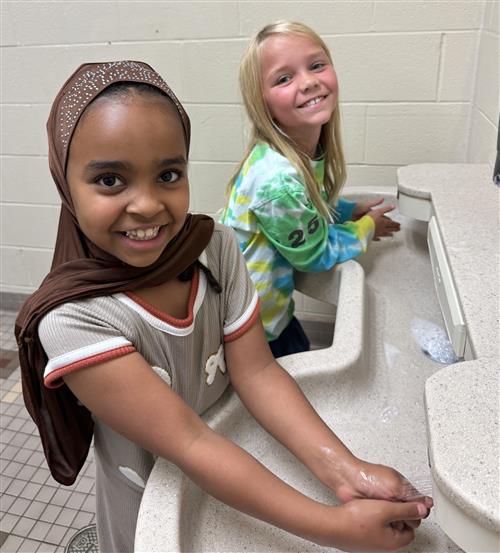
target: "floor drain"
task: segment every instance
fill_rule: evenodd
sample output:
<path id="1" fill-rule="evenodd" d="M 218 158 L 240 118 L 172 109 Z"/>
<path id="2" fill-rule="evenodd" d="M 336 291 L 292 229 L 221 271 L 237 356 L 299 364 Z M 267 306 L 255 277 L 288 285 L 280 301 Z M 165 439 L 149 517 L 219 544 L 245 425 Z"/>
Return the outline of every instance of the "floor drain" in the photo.
<path id="1" fill-rule="evenodd" d="M 90 525 L 79 530 L 69 541 L 65 549 L 65 553 L 99 553 L 98 540 L 97 536 L 96 525 Z"/>

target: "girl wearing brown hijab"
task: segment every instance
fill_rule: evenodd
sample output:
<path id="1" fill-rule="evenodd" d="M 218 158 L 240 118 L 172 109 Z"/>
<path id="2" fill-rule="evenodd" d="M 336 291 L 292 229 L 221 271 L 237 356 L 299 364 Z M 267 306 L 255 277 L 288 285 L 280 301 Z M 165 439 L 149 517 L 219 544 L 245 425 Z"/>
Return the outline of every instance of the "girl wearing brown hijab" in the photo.
<path id="1" fill-rule="evenodd" d="M 16 325 L 26 406 L 39 428 L 47 461 L 56 480 L 71 485 L 83 463 L 94 435 L 98 534 L 101 551 L 132 552 L 138 507 L 156 455 L 175 463 L 209 493 L 236 508 L 317 543 L 343 548 L 394 549 L 410 542 L 416 528 L 431 506 L 431 499 L 402 503 L 409 483 L 394 470 L 357 459 L 318 417 L 295 383 L 271 356 L 258 315 L 258 299 L 231 231 L 204 216 L 188 214 L 189 197 L 187 171 L 190 127 L 186 113 L 166 83 L 146 64 L 128 61 L 82 65 L 67 81 L 54 102 L 48 122 L 50 168 L 63 201 L 52 270 L 20 312 Z M 281 481 L 240 448 L 210 430 L 199 415 L 218 400 L 230 381 L 250 412 L 346 504 L 340 507 L 326 506 L 306 497 Z"/>

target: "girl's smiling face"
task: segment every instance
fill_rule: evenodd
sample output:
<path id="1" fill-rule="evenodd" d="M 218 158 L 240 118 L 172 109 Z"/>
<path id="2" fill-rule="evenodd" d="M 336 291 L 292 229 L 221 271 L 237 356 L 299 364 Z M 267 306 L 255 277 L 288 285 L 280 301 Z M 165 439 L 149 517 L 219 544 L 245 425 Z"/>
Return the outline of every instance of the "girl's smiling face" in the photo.
<path id="1" fill-rule="evenodd" d="M 70 147 L 66 174 L 77 220 L 82 231 L 94 244 L 127 264 L 138 267 L 145 267 L 155 262 L 167 245 L 183 226 L 189 206 L 189 187 L 187 173 L 187 156 L 183 130 L 179 117 L 168 99 L 149 94 L 132 92 L 124 98 L 108 97 L 98 98 L 88 109 L 76 127 Z"/>
<path id="2" fill-rule="evenodd" d="M 284 132 L 301 143 L 305 137 L 315 136 L 319 137 L 321 126 L 329 120 L 338 103 L 338 84 L 336 74 L 326 53 L 317 43 L 307 36 L 303 35 L 275 34 L 267 38 L 263 44 L 261 56 L 262 86 L 265 101 L 273 118 Z"/>

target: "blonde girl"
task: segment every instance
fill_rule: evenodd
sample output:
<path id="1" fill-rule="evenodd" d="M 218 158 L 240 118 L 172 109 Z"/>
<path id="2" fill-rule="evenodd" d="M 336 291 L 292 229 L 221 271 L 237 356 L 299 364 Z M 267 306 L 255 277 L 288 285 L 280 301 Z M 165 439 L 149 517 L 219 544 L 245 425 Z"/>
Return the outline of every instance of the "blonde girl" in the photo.
<path id="1" fill-rule="evenodd" d="M 243 99 L 252 127 L 249 148 L 229 184 L 228 201 L 221 220 L 236 231 L 238 242 L 261 300 L 261 316 L 272 351 L 277 356 L 309 349 L 309 342 L 294 315 L 293 290 L 293 271 L 321 271 L 329 269 L 335 264 L 355 257 L 364 252 L 370 241 L 392 235 L 400 225 L 384 215 L 395 206 L 377 207 L 382 199 L 357 204 L 338 198 L 346 177 L 345 161 L 341 142 L 337 78 L 327 46 L 313 30 L 300 23 L 281 21 L 265 27 L 252 39 L 240 66 L 240 83 Z"/>

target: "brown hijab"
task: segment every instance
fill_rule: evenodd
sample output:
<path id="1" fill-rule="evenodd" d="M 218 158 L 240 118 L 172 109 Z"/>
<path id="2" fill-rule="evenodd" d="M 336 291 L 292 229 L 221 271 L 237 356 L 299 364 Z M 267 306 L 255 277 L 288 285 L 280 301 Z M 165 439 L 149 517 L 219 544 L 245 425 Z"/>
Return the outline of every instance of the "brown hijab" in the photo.
<path id="1" fill-rule="evenodd" d="M 47 124 L 50 169 L 62 200 L 57 238 L 51 270 L 38 289 L 23 306 L 16 320 L 15 332 L 19 350 L 24 400 L 28 411 L 38 427 L 48 465 L 54 478 L 62 484 L 72 485 L 87 456 L 93 433 L 93 424 L 90 412 L 80 404 L 66 385 L 51 390 L 43 385 L 43 373 L 48 359 L 38 337 L 38 324 L 43 316 L 58 305 L 72 300 L 104 295 L 157 285 L 178 276 L 194 264 L 210 240 L 214 224 L 211 218 L 201 215 L 188 215 L 184 225 L 153 265 L 142 268 L 130 266 L 102 250 L 87 239 L 80 229 L 76 219 L 66 177 L 66 168 L 69 145 L 80 117 L 86 108 L 101 92 L 114 83 L 121 82 L 145 83 L 160 89 L 175 105 L 183 126 L 187 152 L 189 151 L 190 133 L 190 121 L 180 103 L 163 79 L 146 63 L 131 61 L 84 64 L 68 79 L 54 101 Z"/>

